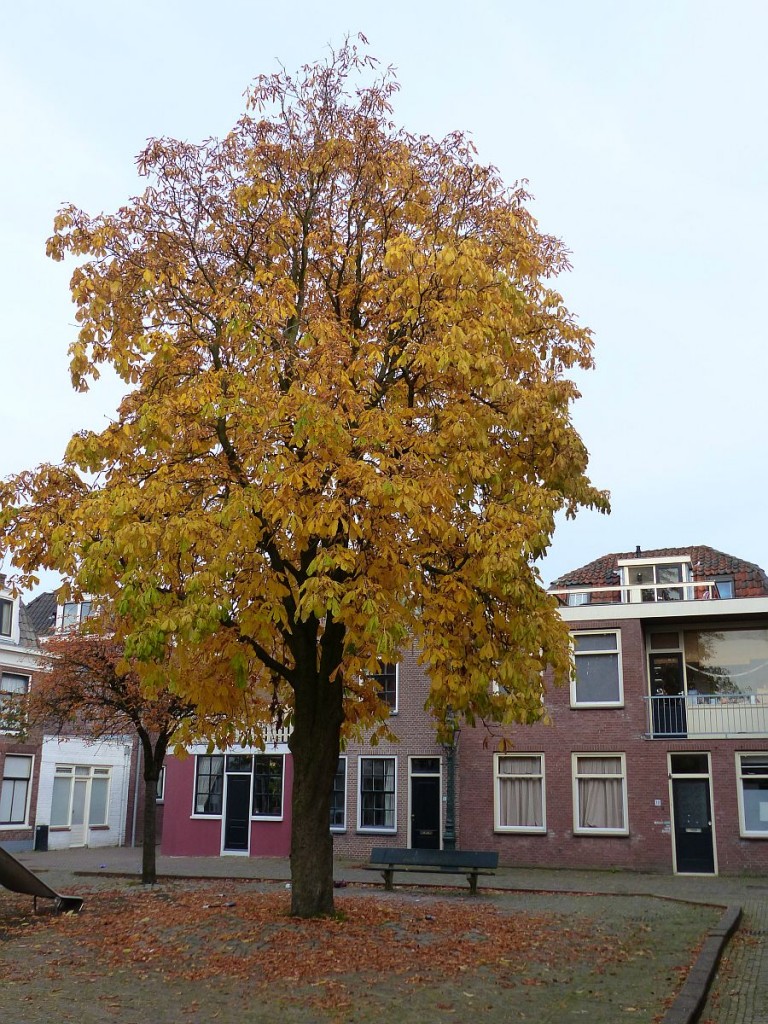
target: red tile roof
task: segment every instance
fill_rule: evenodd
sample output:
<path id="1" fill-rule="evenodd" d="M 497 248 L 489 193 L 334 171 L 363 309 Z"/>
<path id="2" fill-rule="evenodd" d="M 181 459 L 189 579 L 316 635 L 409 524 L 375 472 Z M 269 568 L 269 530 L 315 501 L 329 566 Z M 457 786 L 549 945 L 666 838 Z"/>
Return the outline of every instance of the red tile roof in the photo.
<path id="1" fill-rule="evenodd" d="M 551 584 L 553 588 L 576 586 L 608 586 L 618 582 L 618 560 L 637 558 L 639 562 L 651 558 L 670 558 L 671 561 L 682 556 L 690 556 L 694 581 L 710 581 L 725 578 L 734 580 L 734 597 L 768 597 L 768 575 L 757 565 L 707 546 L 697 546 L 659 549 L 607 554 L 560 577 Z"/>

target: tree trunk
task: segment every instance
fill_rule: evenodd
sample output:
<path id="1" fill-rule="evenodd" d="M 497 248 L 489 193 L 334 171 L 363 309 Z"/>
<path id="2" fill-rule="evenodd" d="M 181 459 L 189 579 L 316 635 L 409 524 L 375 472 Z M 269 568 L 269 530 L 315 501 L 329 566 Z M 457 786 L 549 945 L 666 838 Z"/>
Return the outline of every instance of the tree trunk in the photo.
<path id="1" fill-rule="evenodd" d="M 333 842 L 330 830 L 330 807 L 333 785 L 339 754 L 340 732 L 343 715 L 341 682 L 330 682 L 313 672 L 315 677 L 311 684 L 297 687 L 295 691 L 294 727 L 289 742 L 293 758 L 293 779 L 291 861 L 292 894 L 291 913 L 299 917 L 331 916 L 334 912 L 333 883 Z"/>
<path id="2" fill-rule="evenodd" d="M 141 742 L 144 759 L 144 804 L 142 854 L 142 884 L 155 884 L 157 879 L 156 874 L 157 806 L 157 787 L 164 762 L 170 734 L 164 730 L 153 736 L 141 726 L 136 727 Z"/>
<path id="3" fill-rule="evenodd" d="M 149 772 L 145 767 L 144 782 L 145 793 L 144 798 L 142 860 L 142 884 L 156 884 L 156 832 L 157 810 L 157 777 L 152 778 L 148 777 L 151 772 L 151 765 Z"/>

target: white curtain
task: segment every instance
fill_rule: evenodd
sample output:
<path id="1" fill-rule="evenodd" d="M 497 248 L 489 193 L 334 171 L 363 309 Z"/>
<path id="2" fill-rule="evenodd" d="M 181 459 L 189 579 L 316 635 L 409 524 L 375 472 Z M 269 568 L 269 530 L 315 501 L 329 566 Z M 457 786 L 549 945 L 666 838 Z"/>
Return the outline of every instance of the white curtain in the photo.
<path id="1" fill-rule="evenodd" d="M 621 761 L 619 757 L 584 757 L 577 760 L 578 768 L 579 828 L 610 829 L 624 829 L 623 784 Z"/>
<path id="2" fill-rule="evenodd" d="M 498 770 L 499 780 L 499 827 L 524 827 L 531 828 L 543 826 L 543 811 L 541 765 L 541 758 L 537 756 L 499 758 Z"/>

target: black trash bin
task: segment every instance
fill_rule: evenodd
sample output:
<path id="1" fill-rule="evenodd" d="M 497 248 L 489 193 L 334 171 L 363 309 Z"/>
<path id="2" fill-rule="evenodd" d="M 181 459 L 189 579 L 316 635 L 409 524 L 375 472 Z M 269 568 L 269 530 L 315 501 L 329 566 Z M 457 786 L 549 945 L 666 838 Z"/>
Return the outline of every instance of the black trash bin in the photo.
<path id="1" fill-rule="evenodd" d="M 38 825 L 35 829 L 35 838 L 34 847 L 35 851 L 48 851 L 49 827 L 48 825 Z"/>

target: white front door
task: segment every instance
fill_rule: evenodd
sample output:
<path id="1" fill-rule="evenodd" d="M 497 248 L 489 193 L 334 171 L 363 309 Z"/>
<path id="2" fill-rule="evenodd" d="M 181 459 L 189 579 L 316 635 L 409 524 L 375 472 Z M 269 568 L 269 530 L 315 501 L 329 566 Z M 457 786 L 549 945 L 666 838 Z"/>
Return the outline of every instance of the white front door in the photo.
<path id="1" fill-rule="evenodd" d="M 78 777 L 81 772 L 89 774 L 89 769 L 76 768 L 76 776 L 74 780 L 70 832 L 70 847 L 86 846 L 87 828 L 88 824 L 87 817 L 87 810 L 89 803 L 90 777 Z"/>

